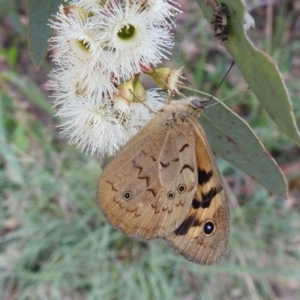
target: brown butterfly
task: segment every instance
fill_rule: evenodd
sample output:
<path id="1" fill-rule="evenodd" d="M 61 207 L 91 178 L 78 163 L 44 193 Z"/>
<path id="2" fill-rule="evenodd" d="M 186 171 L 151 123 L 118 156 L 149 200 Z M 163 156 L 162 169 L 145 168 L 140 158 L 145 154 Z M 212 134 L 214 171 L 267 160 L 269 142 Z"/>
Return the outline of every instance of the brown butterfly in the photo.
<path id="1" fill-rule="evenodd" d="M 98 201 L 103 212 L 112 226 L 120 228 L 123 233 L 140 237 L 145 239 L 160 238 L 189 260 L 202 264 L 212 264 L 220 260 L 226 250 L 229 237 L 229 212 L 226 194 L 223 187 L 221 177 L 205 134 L 197 120 L 208 100 L 196 98 L 187 98 L 176 101 L 172 101 L 157 112 L 147 125 L 126 144 L 110 164 L 105 169 L 100 179 L 98 187 Z"/>
<path id="2" fill-rule="evenodd" d="M 225 4 L 221 3 L 219 3 L 216 1 L 212 1 L 211 6 L 212 4 L 213 10 L 213 14 L 211 24 L 211 28 L 214 33 L 214 36 L 220 40 L 222 42 L 227 41 L 229 33 L 228 32 L 228 19 L 230 18 L 230 14 Z"/>

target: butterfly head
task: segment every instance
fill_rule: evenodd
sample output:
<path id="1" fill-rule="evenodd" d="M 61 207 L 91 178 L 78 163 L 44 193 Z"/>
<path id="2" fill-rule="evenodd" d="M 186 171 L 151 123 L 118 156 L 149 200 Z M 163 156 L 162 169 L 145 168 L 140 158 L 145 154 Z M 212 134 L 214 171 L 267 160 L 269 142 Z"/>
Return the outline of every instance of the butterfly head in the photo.
<path id="1" fill-rule="evenodd" d="M 200 98 L 192 97 L 194 98 L 190 98 L 190 105 L 195 109 L 199 111 L 202 111 L 205 107 L 206 105 L 209 101 L 209 99 L 204 98 Z"/>
<path id="2" fill-rule="evenodd" d="M 190 117 L 198 118 L 201 114 L 209 99 L 194 97 L 187 97 L 189 98 L 184 98 L 180 100 L 175 100 L 171 101 L 171 103 L 166 105 L 159 110 L 158 114 L 162 120 L 163 125 L 164 124 L 181 123 L 186 121 L 187 118 Z M 165 122 L 167 119 L 167 123 Z"/>

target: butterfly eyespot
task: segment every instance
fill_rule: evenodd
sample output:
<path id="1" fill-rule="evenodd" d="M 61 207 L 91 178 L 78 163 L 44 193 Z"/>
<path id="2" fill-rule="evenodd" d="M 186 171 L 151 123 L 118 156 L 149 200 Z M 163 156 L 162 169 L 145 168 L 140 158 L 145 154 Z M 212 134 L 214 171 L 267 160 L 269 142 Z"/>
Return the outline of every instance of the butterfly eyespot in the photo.
<path id="1" fill-rule="evenodd" d="M 127 201 L 131 199 L 132 197 L 132 192 L 130 191 L 125 191 L 123 194 L 123 199 Z"/>
<path id="2" fill-rule="evenodd" d="M 175 193 L 170 191 L 167 193 L 168 200 L 169 198 L 170 200 L 175 198 Z"/>
<path id="3" fill-rule="evenodd" d="M 214 232 L 216 228 L 216 226 L 214 222 L 212 221 L 207 221 L 204 225 L 203 230 L 204 234 L 208 236 L 212 235 Z"/>
<path id="4" fill-rule="evenodd" d="M 181 194 L 185 192 L 186 190 L 186 185 L 184 184 L 180 184 L 177 188 L 178 192 Z"/>

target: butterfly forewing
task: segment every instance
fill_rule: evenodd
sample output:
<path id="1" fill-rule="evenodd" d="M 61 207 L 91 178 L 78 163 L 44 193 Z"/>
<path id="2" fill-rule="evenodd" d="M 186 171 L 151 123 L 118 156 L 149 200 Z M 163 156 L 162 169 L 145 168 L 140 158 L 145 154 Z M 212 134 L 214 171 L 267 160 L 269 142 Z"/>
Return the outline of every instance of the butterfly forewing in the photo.
<path id="1" fill-rule="evenodd" d="M 189 214 L 180 226 L 169 236 L 165 238 L 166 242 L 186 258 L 194 262 L 204 264 L 211 264 L 217 262 L 222 257 L 226 250 L 229 236 L 229 212 L 226 195 L 222 185 L 222 180 L 218 170 L 214 161 L 213 155 L 203 130 L 196 119 L 190 119 L 191 123 L 195 126 L 196 138 L 196 155 L 198 179 L 198 186 L 192 202 Z"/>
<path id="2" fill-rule="evenodd" d="M 105 169 L 99 183 L 98 192 L 98 198 L 100 206 L 109 221 L 113 226 L 118 227 L 126 234 L 139 236 L 147 239 L 167 236 L 181 224 L 190 210 L 191 202 L 196 190 L 196 180 L 197 174 L 195 148 L 195 127 L 190 123 L 186 124 L 167 122 L 166 112 L 162 109 L 139 133 L 130 140 L 110 164 Z"/>

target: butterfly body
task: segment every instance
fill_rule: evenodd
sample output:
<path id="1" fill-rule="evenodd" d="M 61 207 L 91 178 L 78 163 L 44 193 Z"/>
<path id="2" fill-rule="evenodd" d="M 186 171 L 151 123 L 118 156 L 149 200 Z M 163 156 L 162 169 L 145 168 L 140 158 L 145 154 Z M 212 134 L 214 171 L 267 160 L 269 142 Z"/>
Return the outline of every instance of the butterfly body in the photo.
<path id="1" fill-rule="evenodd" d="M 214 263 L 222 256 L 227 247 L 229 232 L 229 214 L 226 197 L 220 176 L 203 130 L 196 120 L 201 113 L 206 101 L 196 98 L 189 98 L 173 101 L 160 109 L 144 128 L 125 145 L 111 163 L 105 169 L 100 179 L 98 189 L 98 199 L 100 207 L 106 216 L 110 224 L 121 229 L 125 234 L 138 236 L 145 239 L 162 238 L 171 246 L 188 259 L 200 263 Z"/>

